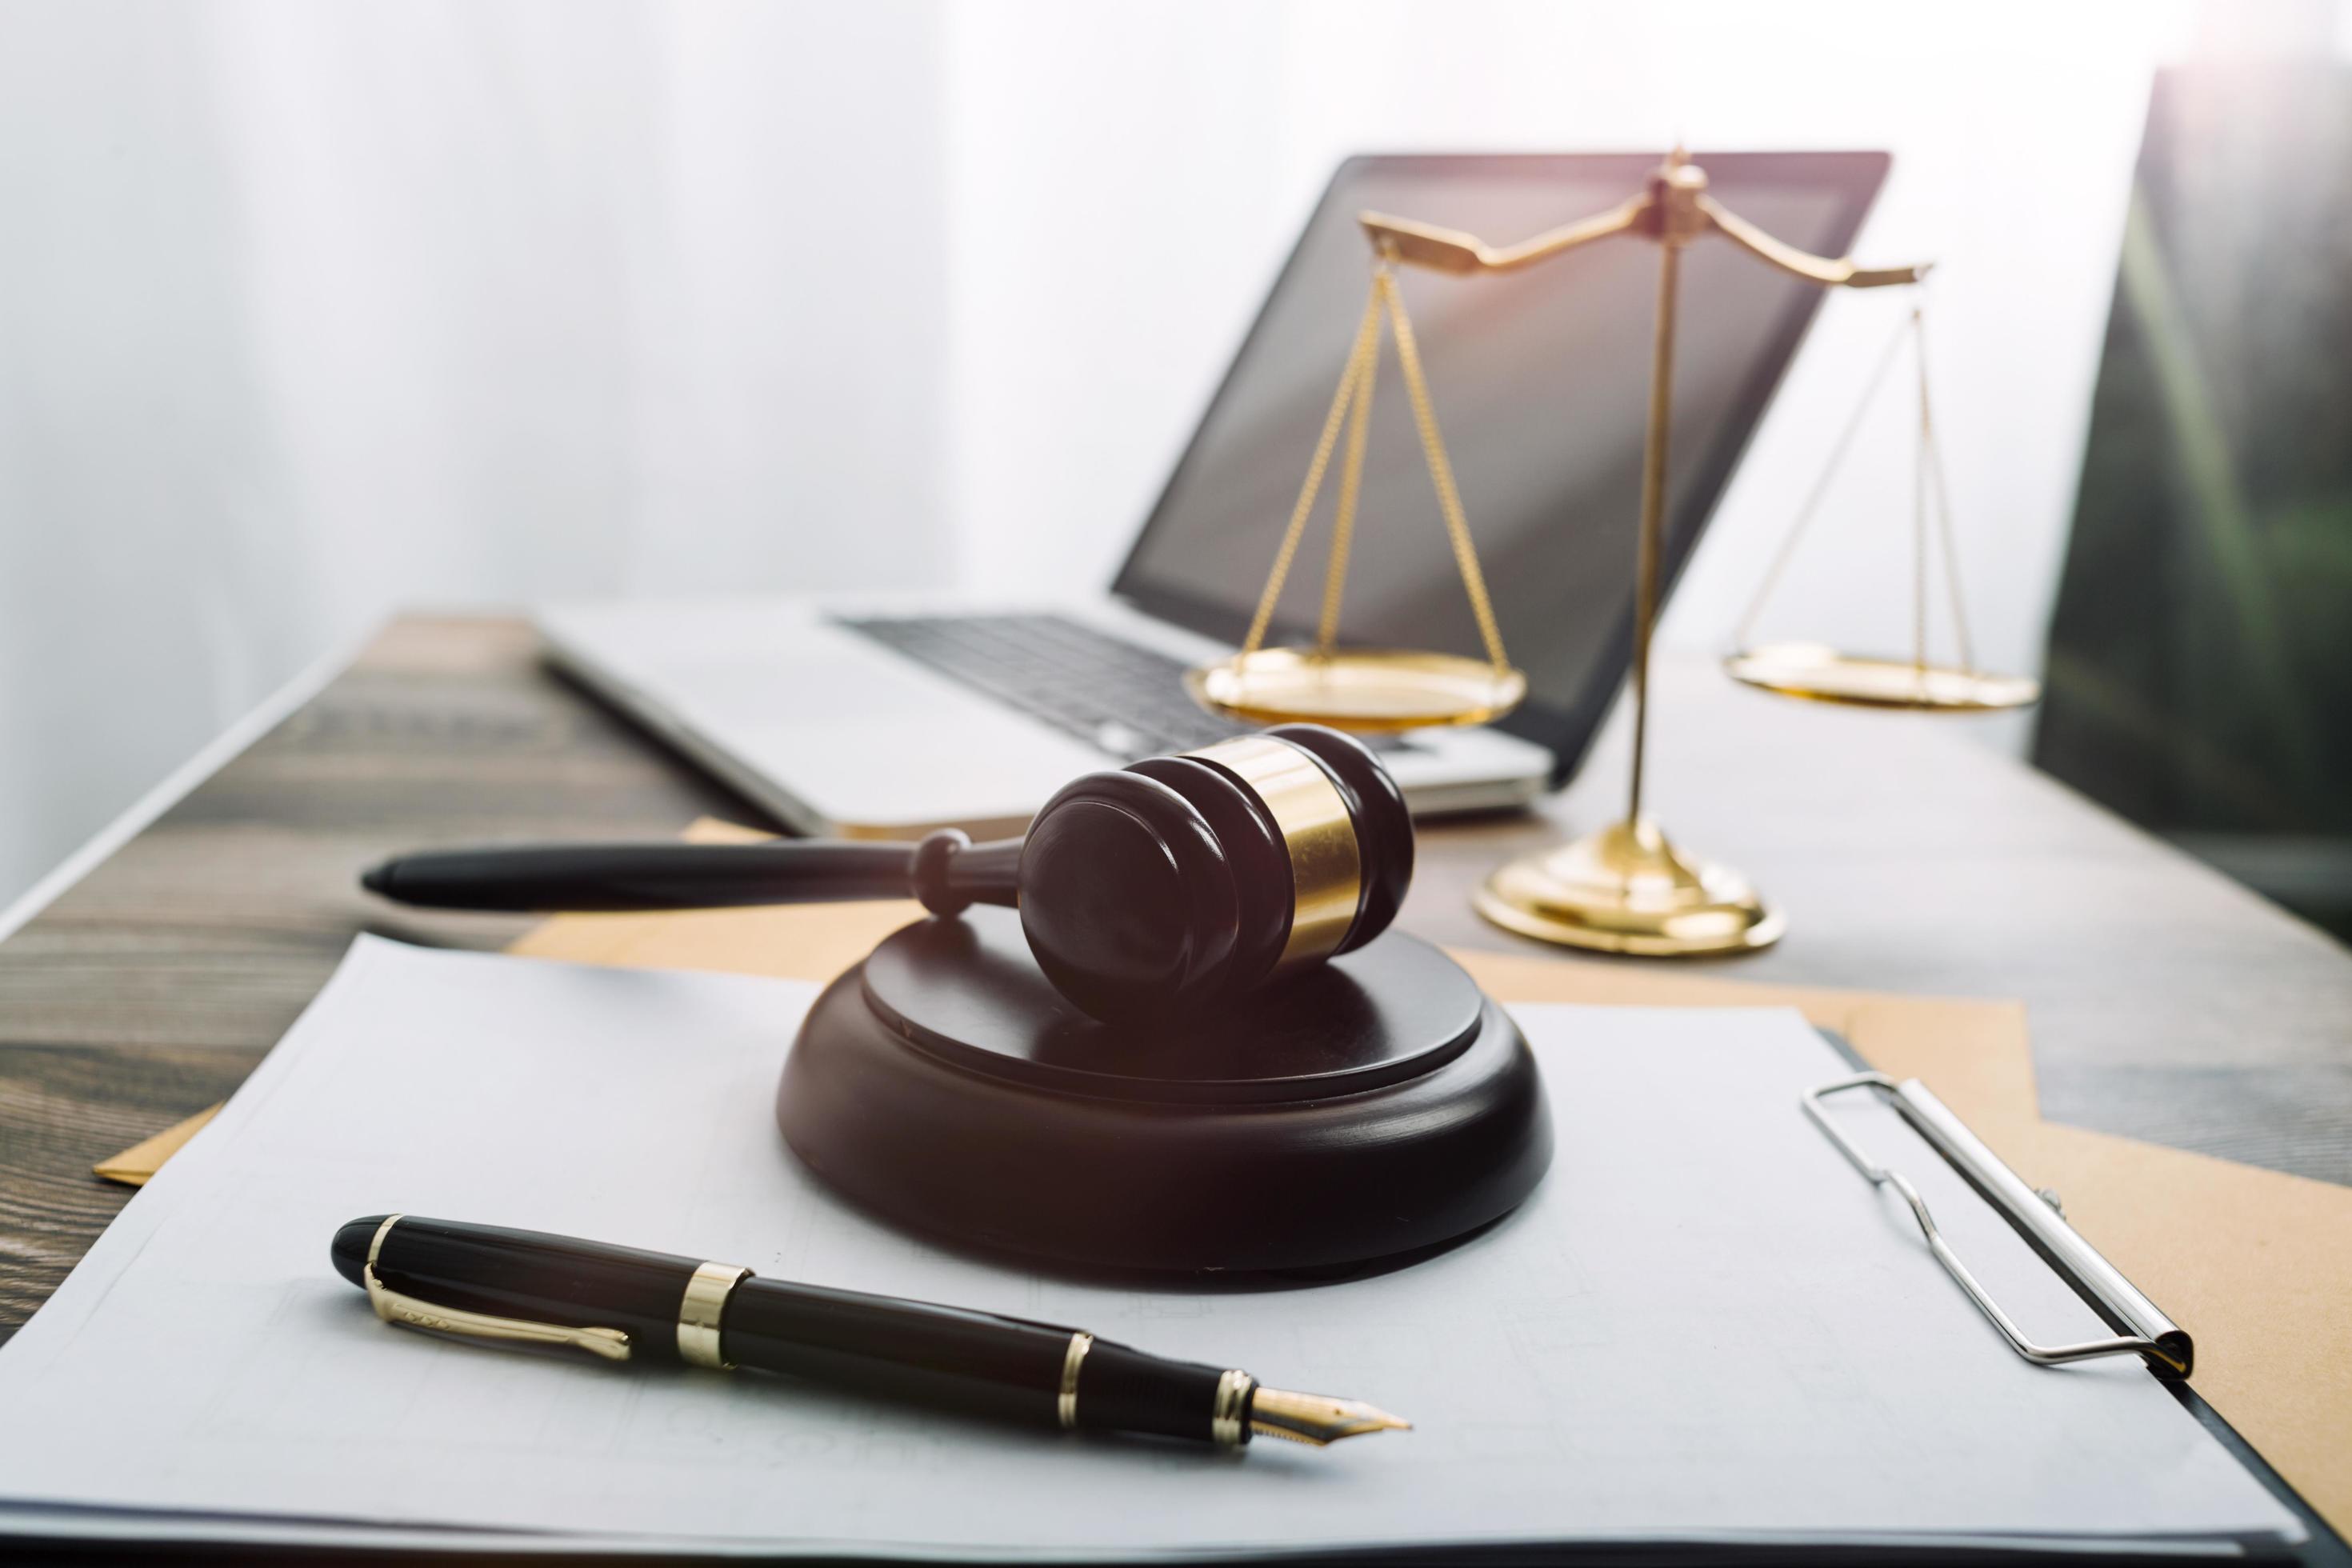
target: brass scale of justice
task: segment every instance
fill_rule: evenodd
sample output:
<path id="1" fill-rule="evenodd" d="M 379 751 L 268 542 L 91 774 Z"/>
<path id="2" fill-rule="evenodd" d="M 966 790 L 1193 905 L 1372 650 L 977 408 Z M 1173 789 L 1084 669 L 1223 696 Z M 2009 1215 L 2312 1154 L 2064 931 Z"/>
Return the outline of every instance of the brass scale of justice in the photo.
<path id="1" fill-rule="evenodd" d="M 1651 645 L 1657 613 L 1681 249 L 1712 233 L 1778 271 L 1826 289 L 1919 285 L 1927 265 L 1869 269 L 1793 248 L 1729 211 L 1708 194 L 1705 172 L 1679 147 L 1650 176 L 1643 190 L 1618 206 L 1498 250 L 1469 234 L 1367 211 L 1358 218 L 1374 251 L 1370 297 L 1248 633 L 1232 658 L 1189 672 L 1186 688 L 1204 708 L 1252 722 L 1312 721 L 1367 733 L 1483 722 L 1508 713 L 1526 695 L 1526 677 L 1507 660 L 1394 272 L 1402 265 L 1461 276 L 1517 272 L 1616 235 L 1642 236 L 1659 246 L 1660 266 L 1636 556 L 1632 768 L 1624 818 L 1577 840 L 1509 861 L 1473 895 L 1479 914 L 1511 931 L 1565 945 L 1643 956 L 1699 955 L 1762 948 L 1781 936 L 1787 921 L 1737 872 L 1681 851 L 1643 811 Z M 1915 305 L 1892 338 L 1744 616 L 1724 668 L 1737 680 L 1781 696 L 1876 709 L 1976 713 L 2023 706 L 2040 696 L 2036 681 L 1978 669 L 1969 640 L 1946 484 L 1930 414 L 1922 313 Z M 1751 644 L 1750 635 L 1908 337 L 1915 346 L 1918 406 L 1915 473 L 1912 656 L 1907 659 L 1862 656 L 1808 643 Z M 1384 322 L 1389 326 L 1441 514 L 1486 657 L 1483 660 L 1439 652 L 1342 647 L 1338 635 Z M 1316 638 L 1312 647 L 1266 647 L 1269 626 L 1345 426 L 1345 444 Z M 1928 654 L 1929 536 L 1939 536 L 1958 661 L 1938 663 Z"/>

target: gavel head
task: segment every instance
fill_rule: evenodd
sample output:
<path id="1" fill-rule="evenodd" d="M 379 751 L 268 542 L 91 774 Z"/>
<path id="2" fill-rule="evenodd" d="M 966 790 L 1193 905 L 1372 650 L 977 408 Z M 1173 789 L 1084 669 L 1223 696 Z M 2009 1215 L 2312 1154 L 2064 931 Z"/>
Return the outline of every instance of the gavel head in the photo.
<path id="1" fill-rule="evenodd" d="M 1414 836 L 1402 795 L 1377 758 L 1358 741 L 1330 729 L 1301 723 L 1083 776 L 1057 793 L 1034 817 L 1021 853 L 1019 910 L 1028 943 L 1045 975 L 1072 1004 L 1106 1022 L 1189 1014 L 1219 1005 L 1275 976 L 1364 945 L 1391 924 L 1412 877 Z"/>

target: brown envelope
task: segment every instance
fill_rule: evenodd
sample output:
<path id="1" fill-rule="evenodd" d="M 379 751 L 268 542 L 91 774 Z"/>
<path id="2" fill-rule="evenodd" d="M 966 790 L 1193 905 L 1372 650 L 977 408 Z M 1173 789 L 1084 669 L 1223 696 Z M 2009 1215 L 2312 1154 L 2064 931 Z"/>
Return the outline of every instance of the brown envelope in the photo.
<path id="1" fill-rule="evenodd" d="M 216 1104 L 185 1119 L 92 1167 L 94 1174 L 131 1186 L 144 1185 L 163 1164 L 211 1121 L 223 1106 Z"/>

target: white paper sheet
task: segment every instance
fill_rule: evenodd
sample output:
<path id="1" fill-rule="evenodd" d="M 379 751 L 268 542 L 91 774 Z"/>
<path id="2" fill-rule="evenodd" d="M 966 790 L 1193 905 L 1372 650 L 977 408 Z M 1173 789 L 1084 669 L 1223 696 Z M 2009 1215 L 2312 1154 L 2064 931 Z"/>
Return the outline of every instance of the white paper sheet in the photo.
<path id="1" fill-rule="evenodd" d="M 775 1075 L 813 987 L 751 978 L 625 971 L 423 950 L 362 938 L 320 997 L 219 1118 L 146 1187 L 0 1362 L 0 1528 L 134 1533 L 201 1512 L 233 1532 L 246 1518 L 472 1530 L 615 1533 L 609 1545 L 790 1543 L 814 1551 L 1020 1555 L 1659 1538 L 2126 1537 L 2187 1543 L 2300 1538 L 2295 1521 L 2136 1363 L 2036 1370 L 2015 1357 L 1938 1269 L 1904 1212 L 1864 1184 L 1796 1109 L 1800 1090 L 1847 1069 L 1794 1013 L 1519 1007 L 1551 1093 L 1559 1153 L 1538 1194 L 1505 1223 L 1441 1258 L 1368 1280 L 1284 1290 L 1107 1289 L 950 1255 L 881 1226 L 831 1198 L 782 1147 L 771 1114 Z M 1240 1455 L 982 1425 L 764 1376 L 626 1367 L 457 1344 L 382 1324 L 328 1263 L 329 1238 L 348 1218 L 389 1210 L 530 1227 L 744 1263 L 758 1272 L 1063 1321 L 1174 1356 L 1248 1368 L 1272 1384 L 1371 1399 L 1419 1426 L 1318 1451 L 1265 1442 Z M 1887 1111 L 1854 1104 L 1855 1133 L 1912 1176 L 1986 1283 L 2045 1338 L 2101 1332 L 2095 1318 Z"/>

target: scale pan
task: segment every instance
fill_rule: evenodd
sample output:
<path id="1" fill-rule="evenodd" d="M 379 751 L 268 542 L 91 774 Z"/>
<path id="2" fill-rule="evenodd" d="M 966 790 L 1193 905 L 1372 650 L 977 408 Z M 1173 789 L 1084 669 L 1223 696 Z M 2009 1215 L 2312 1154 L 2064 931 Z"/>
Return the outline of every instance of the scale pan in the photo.
<path id="1" fill-rule="evenodd" d="M 2042 689 L 2035 679 L 1937 665 L 1848 654 L 1817 644 L 1784 643 L 1769 645 L 1727 657 L 1723 668 L 1735 680 L 1781 695 L 1841 705 L 1952 712 L 1979 712 L 2014 709 L 2037 701 Z"/>
<path id="2" fill-rule="evenodd" d="M 1343 649 L 1326 655 L 1293 648 L 1265 648 L 1187 672 L 1185 689 L 1201 706 L 1229 717 L 1257 723 L 1313 722 L 1363 734 L 1481 723 L 1504 715 L 1517 706 L 1527 692 L 1523 672 L 1474 658 L 1425 651 L 1386 649 Z"/>

